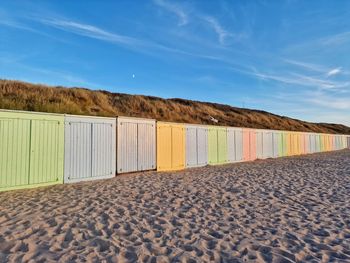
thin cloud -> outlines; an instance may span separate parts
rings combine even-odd
[[[288,59],[283,59],[283,61],[289,64],[303,68],[311,71],[323,73],[325,73],[329,70],[327,68],[323,66],[310,63],[299,61]]]
[[[287,46],[285,49],[286,51],[303,50],[313,49],[312,50],[318,49],[323,50],[327,50],[330,48],[335,48],[350,41],[350,31],[346,31],[344,32],[332,35],[325,36],[320,38],[312,39],[305,42],[303,42]]]
[[[325,37],[320,39],[319,42],[324,45],[339,45],[349,41],[350,39],[350,31],[347,31],[337,34]]]
[[[202,17],[210,26],[216,33],[218,35],[218,39],[220,44],[225,44],[226,39],[231,36],[231,33],[230,33],[224,29],[222,25],[213,17],[209,16]]]
[[[72,33],[78,35],[100,40],[114,44],[121,45],[131,48],[139,52],[148,53],[153,51],[151,50],[163,51],[186,55],[197,56],[201,57],[201,55],[189,53],[175,48],[168,47],[158,43],[154,42],[131,37],[119,34],[113,33],[101,28],[94,25],[82,23],[70,20],[62,19],[51,19],[31,18],[38,22],[47,26],[53,27],[60,30]]]
[[[264,81],[273,81],[289,85],[293,85],[296,87],[307,87],[315,89],[324,90],[342,91],[342,89],[350,87],[350,82],[336,81],[332,81],[327,79],[323,79],[304,75],[292,72],[286,73],[273,74],[265,73],[260,72],[254,68],[250,70],[238,68],[230,67],[230,69],[247,75],[252,76]]]
[[[341,67],[337,68],[335,68],[331,70],[327,73],[327,77],[329,77],[337,75],[342,72]]]
[[[187,24],[188,22],[188,14],[180,7],[179,6],[169,2],[162,0],[154,0],[153,2],[157,5],[174,14],[178,17],[179,21],[178,25],[181,26],[183,26]]]
[[[322,95],[318,96],[314,96],[306,100],[309,102],[320,106],[322,106],[328,108],[330,108],[340,110],[350,110],[350,99],[348,98],[336,98],[328,96]],[[349,118],[350,116],[350,115],[348,116]]]
[[[115,43],[127,44],[131,45],[140,44],[138,40],[133,38],[113,33],[107,31],[95,26],[87,24],[84,24],[72,21],[67,20],[53,19],[38,19],[37,21],[43,24],[50,26],[69,32],[88,37]]]

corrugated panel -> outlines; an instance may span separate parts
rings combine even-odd
[[[258,159],[262,159],[264,158],[263,145],[264,136],[263,135],[263,131],[259,130],[256,130],[256,154]]]
[[[286,156],[290,156],[292,155],[291,142],[291,134],[290,132],[286,132],[285,134],[286,138]]]
[[[272,132],[273,140],[273,158],[275,158],[279,157],[279,132],[275,131]]]
[[[316,134],[311,134],[310,137],[310,143],[311,153],[315,153],[316,151]]]
[[[326,151],[330,151],[330,136],[329,135],[325,135],[325,139]]]
[[[318,134],[315,134],[315,153],[318,153],[320,151],[320,147],[319,136]]]
[[[227,128],[227,158],[229,163],[234,162],[236,161],[235,150],[235,130],[232,128]]]
[[[236,161],[243,161],[243,130],[241,129],[235,129],[235,153]]]
[[[151,170],[156,169],[156,127],[155,120],[152,124],[150,123],[139,123],[138,126],[138,171],[140,171]]]
[[[0,111],[0,191],[35,187],[60,183],[63,183],[64,131],[64,119],[63,115],[49,114],[42,114],[26,112],[6,111]]]
[[[117,154],[117,172],[122,173],[151,170],[156,168],[156,125],[155,120],[134,118],[130,117],[118,117],[117,120],[118,133]]]
[[[217,164],[218,162],[218,134],[216,129],[212,127],[210,127],[208,131],[208,163],[211,164]]]
[[[243,155],[244,161],[252,161],[257,159],[256,149],[257,145],[256,134],[255,130],[249,129],[243,129]]]
[[[256,134],[255,130],[250,130],[250,156],[250,160],[255,160],[257,159],[256,152]]]
[[[117,125],[118,129],[117,134],[118,138],[117,149],[117,173],[129,172],[133,172],[138,170],[138,165],[137,161],[138,157],[138,142],[137,144],[138,136],[138,123],[126,122],[118,121]]]
[[[347,143],[346,138],[343,134],[342,137],[342,149],[348,148],[347,147]]]
[[[309,134],[304,134],[304,154],[308,154],[310,153],[310,149],[309,145],[310,147],[309,140]]]
[[[299,135],[300,141],[300,154],[305,154],[305,137],[304,133],[300,133]]]
[[[337,150],[340,150],[341,148],[341,139],[339,135],[337,135]]]
[[[249,161],[250,157],[250,135],[249,130],[243,129],[243,157],[244,161]]]
[[[219,127],[215,127],[211,126],[213,127],[209,127],[208,140],[208,160],[209,164],[222,164],[227,162],[227,129],[225,128]]]
[[[223,163],[227,163],[227,129],[225,128],[218,128],[217,133],[218,131],[218,161],[221,165]]]
[[[334,139],[333,141],[334,136],[333,135],[329,135],[329,145],[330,151],[333,151],[334,149]]]
[[[201,127],[197,128],[197,162],[198,166],[204,166],[208,164],[208,128],[206,127]]]
[[[310,141],[311,139],[311,135],[309,134],[304,135],[306,136],[305,140],[306,146],[305,144],[306,153],[308,154],[312,153],[311,150],[311,145]]]
[[[157,171],[167,171],[185,169],[185,164],[185,129],[184,125],[172,123],[157,122]]]
[[[298,155],[298,134],[294,133],[292,133],[292,155]]]
[[[190,125],[186,125],[186,167],[196,167],[203,166],[207,165],[208,161],[208,131],[207,127],[202,126]]]
[[[300,153],[300,140],[299,135],[300,134],[296,133],[294,135],[294,155],[299,155]]]
[[[296,136],[296,142],[297,146],[296,151],[296,155],[300,155],[301,153],[301,138],[299,133],[297,133]]]
[[[268,131],[264,131],[263,134],[263,158],[272,158],[273,156],[273,136],[272,132]]]
[[[97,179],[110,178],[115,176],[116,172],[116,120],[112,118],[102,118],[98,117],[65,115],[65,160],[64,179],[65,183],[69,183]]]
[[[326,151],[330,151],[330,140],[329,135],[325,135],[325,149]]]
[[[278,135],[278,153],[279,157],[281,157],[285,156],[285,150],[284,152],[285,147],[284,134],[285,133],[281,132]]]
[[[10,187],[22,186],[29,184],[30,150],[30,140],[31,120],[11,119],[5,119],[1,115],[0,120],[0,192],[3,188],[5,190]]]
[[[304,135],[303,133],[299,133],[299,154],[305,154],[305,144]]]
[[[193,167],[197,166],[197,128],[194,126],[186,126],[186,167]]]
[[[321,134],[319,135],[320,139],[320,152],[323,152],[324,150],[324,136]]]
[[[243,140],[242,129],[238,128],[227,128],[227,156],[228,162],[235,162],[242,161],[243,157]]]
[[[92,147],[91,142],[92,134],[91,123],[84,123],[66,122],[65,135],[65,182],[72,180],[78,180],[82,178],[91,178],[92,168],[91,170],[92,156]]]
[[[115,120],[113,120],[113,124],[111,123],[95,123],[91,126],[93,127],[92,132],[93,139],[92,140],[92,176],[96,178],[103,178],[114,177],[116,173],[116,166],[115,164],[116,160],[115,156],[116,152],[116,129]]]
[[[183,125],[179,126],[176,126],[172,127],[172,168],[177,170],[180,169],[184,169],[185,165],[185,130]]]

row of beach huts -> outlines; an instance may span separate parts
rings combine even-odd
[[[126,117],[111,118],[16,111],[0,110],[0,191],[28,188],[41,186],[115,177],[116,174],[151,170],[164,171],[173,171],[187,168],[247,161],[338,150],[350,148],[350,135],[336,135],[286,131],[199,125],[161,122],[155,120]]]

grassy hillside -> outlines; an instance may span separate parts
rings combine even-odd
[[[204,102],[193,101],[182,99],[164,99],[156,97],[113,93],[105,91],[96,91],[80,88],[51,87],[43,85],[33,84],[18,81],[6,80],[0,80],[0,108],[33,111],[60,113],[103,116],[115,116],[119,115],[137,117],[154,118],[158,120],[167,121],[201,124],[214,124],[210,117],[218,120],[217,125],[222,125],[240,127],[262,128],[284,130],[350,134],[350,128],[346,126],[337,124],[315,123],[311,123],[277,115],[262,111],[239,108],[233,107],[226,105]]]

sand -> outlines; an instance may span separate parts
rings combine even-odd
[[[0,193],[0,262],[193,262],[296,262],[300,261],[321,262],[350,262],[350,150],[337,152],[225,165],[185,170],[180,172],[162,173],[151,172],[122,176],[107,180]]]

